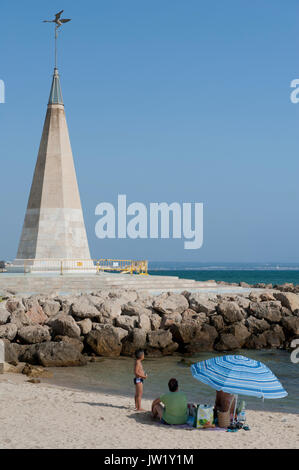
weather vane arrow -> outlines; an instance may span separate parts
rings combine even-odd
[[[62,10],[56,14],[54,19],[52,20],[45,20],[42,22],[47,23],[55,23],[56,27],[55,25],[55,70],[57,67],[57,46],[58,30],[63,24],[68,22],[72,20],[71,19],[67,19],[61,18],[61,16],[64,11],[65,10]]]

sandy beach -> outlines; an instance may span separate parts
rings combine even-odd
[[[0,378],[0,449],[64,449],[86,448],[99,449],[176,449],[185,448],[190,449],[263,448],[299,448],[299,414],[272,413],[248,410],[247,420],[251,430],[246,432],[242,430],[235,433],[230,433],[223,431],[207,431],[169,428],[152,421],[149,413],[135,413],[132,398],[101,392],[93,393],[68,389],[45,383],[36,384],[28,383],[25,376],[13,374],[2,374]],[[143,404],[146,409],[150,410],[150,400],[144,400]]]

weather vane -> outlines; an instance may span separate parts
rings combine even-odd
[[[65,19],[61,18],[61,14],[65,11],[63,10],[62,10],[56,14],[54,19],[52,20],[45,20],[42,22],[47,23],[54,23],[56,24],[55,29],[55,70],[57,67],[57,46],[58,30],[63,24],[68,22],[72,20],[70,19]]]

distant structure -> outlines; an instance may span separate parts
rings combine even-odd
[[[44,125],[24,223],[16,259],[13,264],[15,268],[23,268],[25,264],[38,271],[59,269],[59,260],[69,260],[69,266],[90,268],[94,266],[91,260],[73,158],[66,119],[57,64],[57,30],[62,23],[70,20],[59,19],[62,11],[55,16],[55,67]]]

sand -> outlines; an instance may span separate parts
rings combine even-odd
[[[4,374],[0,376],[0,449],[36,449],[40,448],[51,449],[97,448],[102,449],[175,449],[184,448],[193,449],[206,448],[210,449],[243,448],[299,448],[299,414],[271,413],[247,410],[247,420],[252,430],[248,431],[241,430],[235,433],[215,431],[169,428],[152,421],[149,413],[138,413],[134,411],[132,398],[99,391],[98,393],[72,390],[45,383],[36,384],[28,383],[26,375]],[[150,410],[150,401],[146,400],[142,403],[146,409]]]

